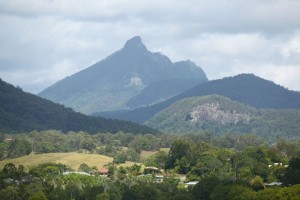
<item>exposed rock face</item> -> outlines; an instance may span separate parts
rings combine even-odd
[[[218,103],[213,103],[209,104],[210,103],[206,104],[200,105],[194,108],[191,112],[187,114],[186,119],[192,122],[204,122],[213,121],[221,124],[225,124],[229,123],[232,124],[236,124],[239,122],[247,123],[250,119],[250,115],[246,113],[239,113],[235,110],[231,111],[226,110],[226,111],[220,109],[220,104]]]

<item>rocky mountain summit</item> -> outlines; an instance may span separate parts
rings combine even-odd
[[[202,69],[191,61],[182,61],[173,63],[168,57],[156,52],[150,52],[143,43],[141,38],[136,36],[126,42],[123,48],[117,51],[101,61],[85,69],[62,80],[47,88],[39,94],[40,96],[67,106],[83,113],[89,114],[99,111],[110,111],[135,108],[150,105],[165,100],[178,94],[198,84],[209,81]]]

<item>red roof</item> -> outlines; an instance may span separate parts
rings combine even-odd
[[[108,173],[109,170],[105,168],[103,168],[98,171],[101,173]]]

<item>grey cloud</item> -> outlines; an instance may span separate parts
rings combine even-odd
[[[249,72],[258,73],[263,66],[267,69],[276,71],[278,79],[288,87],[300,90],[300,81],[287,81],[290,74],[297,73],[300,66],[298,47],[300,26],[300,1],[286,0],[255,0],[251,1],[237,0],[229,1],[225,0],[213,1],[204,0],[190,1],[168,0],[121,1],[107,0],[30,0],[22,1],[12,0],[8,1],[0,0],[0,24],[1,28],[0,37],[0,76],[5,80],[15,83],[29,91],[37,92],[47,86],[62,78],[86,67],[104,58],[115,51],[121,48],[126,40],[136,35],[140,35],[148,48],[155,51],[160,51],[170,57],[173,61],[190,59],[194,61],[206,71],[209,78],[213,79],[242,72]],[[265,73],[259,73],[268,79],[274,80],[275,75]],[[283,72],[286,65],[293,73],[278,75]]]

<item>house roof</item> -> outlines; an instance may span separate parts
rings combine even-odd
[[[150,170],[159,170],[159,168],[155,167],[145,167],[145,169]]]
[[[264,185],[271,186],[275,186],[273,185],[279,186],[283,184],[284,183],[278,182],[270,182],[272,183],[268,183]]]
[[[108,173],[109,170],[107,168],[103,168],[98,171],[101,173]]]
[[[199,181],[193,181],[185,183],[187,185],[197,185],[195,184],[199,183]]]

